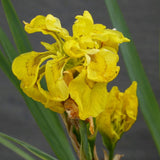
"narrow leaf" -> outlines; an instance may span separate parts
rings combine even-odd
[[[72,151],[65,134],[60,122],[57,114],[47,109],[45,109],[43,105],[39,103],[32,100],[31,98],[27,97],[19,87],[19,82],[17,85],[17,82],[11,71],[10,66],[10,65],[6,59],[0,51],[0,66],[7,74],[7,75],[15,85],[22,95],[25,100],[28,107],[34,117],[42,132],[45,136],[51,147],[59,159],[65,160],[72,159],[74,160],[75,158]]]
[[[3,8],[4,8],[5,13],[10,29],[13,36],[14,40],[19,52],[22,53],[27,52],[32,50],[30,43],[24,30],[20,21],[19,20],[17,15],[10,1],[11,0],[1,0]]]
[[[87,132],[87,128],[85,122],[81,120],[80,121],[80,131],[81,141],[81,145],[80,158],[86,160],[92,160],[92,156],[90,146],[88,142]]]
[[[19,88],[19,82],[18,81],[13,74],[11,70],[10,64],[6,57],[5,57],[1,51],[0,52],[0,67],[7,76],[16,87]]]
[[[149,128],[155,142],[159,153],[160,155],[160,124],[159,126],[160,118],[160,110],[149,82],[142,65],[135,46],[131,37],[128,29],[120,9],[116,0],[105,0],[113,25],[116,29],[120,31],[127,37],[131,39],[131,42],[127,44],[122,44],[120,47],[122,55],[128,71],[129,76],[132,81],[135,80],[138,82],[138,94],[140,105],[140,107],[146,122]]]
[[[62,127],[57,114],[53,112],[48,109],[45,109],[43,105],[39,103],[34,101],[28,97],[23,94],[23,96],[28,106],[38,125],[45,136],[48,142],[52,148],[58,159],[62,160],[66,160],[70,159],[75,160],[75,158],[72,151]]]
[[[72,151],[65,134],[60,122],[57,114],[47,109],[45,109],[43,105],[39,103],[32,100],[31,98],[27,97],[19,87],[19,83],[17,84],[18,81],[14,77],[10,76],[12,75],[12,73],[6,60],[2,55],[4,55],[0,53],[0,67],[4,70],[2,71],[6,71],[8,76],[19,91],[22,95],[28,107],[35,119],[42,132],[46,138],[51,147],[56,155],[60,160],[66,160],[70,159],[75,160],[75,157]]]
[[[57,159],[40,150],[35,147],[31,146],[31,145],[26,143],[22,141],[12,137],[0,132],[0,137],[4,138],[8,140],[16,143],[20,145],[29,151],[36,156],[42,159],[43,160],[57,160]]]
[[[15,145],[4,138],[0,136],[0,143],[6,147],[13,151],[23,158],[27,160],[34,160],[31,156],[19,148]]]
[[[159,48],[159,62],[158,60],[159,66],[159,81],[160,79],[160,32],[159,34],[159,44],[158,42]]]
[[[36,121],[42,132],[46,138],[57,157],[61,160],[66,160],[70,159],[75,160],[75,157],[73,153],[70,145],[67,139],[61,124],[57,115],[57,114],[47,109],[45,109],[43,105],[39,103],[34,101],[30,98],[25,95],[19,88],[19,86],[17,87],[24,98],[28,106],[28,107]],[[11,31],[17,47],[20,53],[27,52],[31,50],[30,44],[24,31],[21,24],[18,19],[15,11],[10,1],[11,0],[1,0]],[[14,58],[14,56],[10,55],[10,57]],[[17,81],[13,82],[15,84],[16,82]],[[13,53],[8,53],[11,54]],[[13,60],[12,58],[11,61]]]
[[[5,33],[2,29],[0,26],[0,43],[6,55],[10,61],[11,63],[13,59],[17,56],[18,56],[18,53],[17,52],[10,41]]]

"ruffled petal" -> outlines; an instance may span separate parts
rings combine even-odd
[[[49,13],[46,17],[41,15],[36,16],[34,19],[32,19],[30,23],[25,22],[25,28],[26,32],[30,33],[41,32],[44,34],[49,34],[53,36],[54,37],[55,37],[54,34],[57,33],[58,33],[59,36],[63,38],[68,38],[70,37],[68,31],[64,28],[61,27],[61,24],[59,19],[50,14]]]
[[[84,11],[83,16],[79,15],[75,17],[77,19],[73,25],[72,27],[73,31],[73,36],[75,37],[79,37],[83,35],[87,35],[91,30],[94,22],[93,23],[93,19],[91,15],[88,11]]]
[[[45,75],[47,87],[48,88],[49,96],[50,96],[52,100],[59,101],[63,101],[67,99],[69,95],[69,92],[67,84],[66,84],[64,79],[63,78],[63,71],[65,64],[67,60],[67,59],[62,58],[60,59],[56,59],[48,61],[46,65]]]
[[[63,48],[66,54],[71,57],[78,58],[84,56],[85,54],[84,50],[81,49],[78,42],[75,40],[71,39],[71,40],[66,41],[64,44]]]
[[[53,54],[57,55],[56,54],[59,48],[58,45],[59,44],[55,42],[55,43],[50,44],[45,42],[41,42],[41,43],[45,48],[47,50],[53,52]]]
[[[63,113],[65,111],[64,106],[61,102],[56,101],[48,99],[46,103],[44,104],[46,108],[48,108],[53,111],[59,113]]]
[[[100,113],[96,119],[97,126],[100,132],[108,137],[112,143],[116,143],[117,141],[121,136],[124,132],[128,131],[136,120],[137,116],[138,108],[138,101],[136,93],[137,87],[137,82],[134,81],[132,84],[124,93],[119,91],[118,88],[119,87],[114,86],[111,90],[107,98],[107,104],[105,110],[101,113]]]
[[[87,68],[87,75],[88,79],[98,82],[103,82],[107,83],[111,81],[118,75],[120,68],[121,67],[117,66],[117,63],[119,59],[119,55],[114,53],[109,50],[103,49],[101,49],[97,54],[91,55],[90,56],[91,59],[89,64]]]
[[[108,29],[103,30],[100,34],[98,34],[93,32],[91,35],[93,39],[101,41],[101,45],[102,45],[101,47],[108,49],[116,53],[117,53],[119,45],[120,44],[124,42],[129,42],[130,40],[128,38],[124,37],[122,33],[116,30]]]
[[[82,36],[84,37],[80,37],[78,41],[79,41],[79,45],[81,48],[86,50],[87,49],[98,49],[100,46],[98,42],[93,40],[90,36]]]
[[[126,132],[127,131],[128,131],[136,120],[138,111],[138,99],[136,94],[137,86],[137,82],[135,81],[133,81],[132,85],[127,89],[126,90],[124,94],[124,99],[123,104],[124,102],[123,106],[124,104],[124,111],[127,115],[127,117],[126,122],[124,127]]]
[[[96,124],[98,128],[98,129],[102,135],[106,135],[104,136],[108,137],[109,141],[110,141],[114,144],[118,140],[120,139],[120,136],[117,134],[112,125],[111,119],[110,117],[112,113],[112,111],[111,112],[108,108],[108,110],[106,110],[99,114],[96,118]],[[113,110],[111,108],[109,109]]]
[[[77,103],[79,111],[79,115],[80,119],[84,120],[89,117],[95,117],[104,110],[104,109],[106,105],[106,99],[107,95],[106,84],[104,83],[98,83],[92,84],[92,88],[87,84],[86,79],[86,70],[83,70],[75,79],[70,82],[69,87],[70,95],[73,100]]]
[[[17,76],[18,79],[22,81],[22,83],[21,87],[24,87],[22,88],[33,86],[37,80],[39,69],[41,64],[48,59],[56,57],[50,52],[37,52],[31,51],[33,52],[30,52],[22,54],[16,58],[14,60],[12,64],[12,69],[13,73]]]
[[[61,37],[65,38],[69,38],[70,36],[69,37],[69,32],[64,28],[61,27],[61,24],[59,19],[50,14],[49,13],[46,17],[45,21],[46,25],[46,28],[50,31],[57,32]]]
[[[34,100],[43,103],[41,104],[45,104],[47,101],[47,99],[45,95],[40,92],[40,88],[39,85],[40,87],[40,82],[44,75],[45,68],[44,66],[40,68],[37,80],[33,85],[28,87],[24,87],[23,82],[21,82],[21,87],[23,91],[26,95],[30,97]]]
[[[23,91],[27,96],[32,98],[34,100],[43,103],[41,104],[45,104],[47,102],[47,98],[42,94],[41,93],[39,90],[39,87],[38,89],[37,84],[32,85],[34,86],[27,87],[23,87],[23,85],[21,82],[21,87]]]
[[[39,75],[37,81],[33,86],[25,88],[24,88],[22,84],[22,87],[21,87],[25,94],[30,97],[36,101],[41,102],[43,104],[44,104],[45,107],[50,109],[51,110],[55,112],[62,113],[64,112],[64,107],[62,103],[60,102],[54,101],[47,96],[46,95],[48,94],[44,94],[44,92],[48,92],[44,90],[41,86],[40,82],[44,75],[44,69],[46,68],[42,67],[39,72]]]
[[[45,16],[39,15],[37,16],[33,19],[32,19],[30,23],[24,22],[25,24],[25,31],[28,33],[43,32],[45,30],[46,30],[45,20]]]

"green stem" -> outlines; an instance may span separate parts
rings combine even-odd
[[[87,129],[85,122],[81,120],[79,122],[80,126],[80,130],[81,142],[80,157],[80,160],[92,160],[92,156],[89,143],[88,144]]]
[[[109,160],[113,160],[114,153],[114,149],[113,148],[109,150]]]

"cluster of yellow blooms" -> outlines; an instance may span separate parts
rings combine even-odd
[[[39,15],[32,19],[30,23],[25,23],[25,29],[27,33],[41,32],[46,35],[51,35],[56,41],[55,43],[51,44],[44,42],[40,43],[48,50],[44,52],[37,52],[33,51],[22,54],[13,61],[12,68],[13,72],[21,82],[21,88],[27,95],[37,101],[41,102],[47,108],[59,113],[62,113],[66,111],[71,118],[78,118],[82,120],[85,120],[90,117],[96,117],[97,125],[100,131],[104,133],[113,140],[117,141],[123,132],[128,130],[135,121],[137,116],[138,99],[136,95],[137,83],[133,82],[131,86],[123,93],[119,91],[117,87],[113,87],[109,93],[106,88],[106,87],[109,82],[116,78],[119,72],[120,68],[117,64],[119,59],[118,52],[119,43],[129,42],[129,39],[125,38],[122,33],[116,30],[108,29],[103,24],[94,24],[92,17],[88,11],[84,11],[83,15],[76,16],[76,20],[72,28],[73,32],[73,36],[70,36],[67,30],[62,27],[59,19],[49,14],[46,17]],[[43,79],[44,81],[45,79],[46,89],[42,84]]]

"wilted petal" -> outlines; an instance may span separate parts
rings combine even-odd
[[[79,46],[83,49],[97,49],[101,46],[100,45],[97,41],[95,41],[89,36],[83,36],[79,38],[78,43],[79,41]]]
[[[52,58],[54,58],[54,55],[50,52],[37,52],[31,51],[33,52],[30,52],[22,54],[16,58],[14,60],[12,64],[12,69],[13,73],[17,76],[18,79],[22,81],[22,83],[21,87],[24,87],[22,88],[33,86],[37,80],[39,69],[41,64],[46,60]]]
[[[106,83],[96,83],[92,85],[92,87],[87,84],[86,79],[86,72],[84,69],[75,79],[70,82],[69,87],[70,95],[73,100],[77,103],[79,110],[79,115],[80,119],[84,120],[89,117],[95,117],[104,110],[104,109],[106,105],[107,90],[106,89]]]
[[[53,111],[55,112],[62,113],[65,111],[64,108],[63,104],[60,102],[59,102],[52,100],[48,99],[46,103],[44,104],[46,108],[48,108]]]
[[[27,87],[23,87],[23,83],[21,86],[21,87],[23,91],[26,95],[30,97],[36,101],[43,103],[42,104],[46,103],[47,99],[46,98],[43,94],[40,93],[42,92],[40,92],[38,87],[37,84],[32,85],[34,86]]]
[[[124,112],[126,112],[127,116],[125,125],[124,128],[125,126],[125,131],[128,131],[136,120],[138,111],[138,99],[136,94],[137,88],[137,82],[135,81],[133,81],[132,85],[127,89],[126,90],[124,94],[124,99],[123,104],[124,102],[123,106],[124,104]]]
[[[116,53],[117,53],[119,45],[120,44],[124,42],[129,42],[130,40],[128,38],[124,37],[122,33],[116,30],[109,29],[105,29],[101,34],[92,33],[92,38],[97,39],[95,40],[100,40],[102,45],[101,47],[108,49]]]
[[[79,15],[78,14],[75,18],[77,19],[73,25],[72,27],[73,31],[73,36],[75,37],[79,37],[83,35],[87,35],[91,30],[93,25],[93,19],[91,15],[88,11],[84,11],[83,16]]]
[[[21,87],[25,94],[30,97],[34,100],[43,103],[45,107],[50,109],[55,112],[62,113],[64,112],[64,107],[62,103],[61,102],[53,101],[52,99],[48,99],[51,98],[45,95],[47,95],[47,91],[46,91],[41,87],[41,83],[40,83],[44,75],[45,68],[44,66],[40,68],[39,73],[37,80],[33,86],[25,87],[24,87],[23,83],[21,83]]]
[[[101,49],[97,54],[91,55],[90,54],[91,59],[89,64],[87,68],[87,75],[88,79],[98,82],[103,82],[107,83],[113,80],[118,75],[120,68],[121,67],[117,66],[117,63],[119,59],[119,57],[118,55],[114,53],[109,50],[103,49]]]
[[[24,87],[23,82],[21,82],[21,87],[25,94],[30,97],[36,101],[41,102],[42,104],[46,103],[47,99],[40,91],[39,86],[41,80],[44,74],[44,67],[41,67],[39,71],[38,78],[37,76],[37,81],[33,85],[28,87]]]
[[[26,32],[30,33],[41,32],[44,34],[49,34],[53,36],[54,37],[56,36],[53,34],[57,33],[63,38],[68,38],[69,36],[69,35],[68,31],[64,28],[61,27],[61,24],[59,19],[50,14],[49,13],[46,17],[41,15],[36,16],[34,19],[32,19],[30,23],[25,22],[25,28]]]
[[[56,54],[59,48],[57,42],[50,44],[45,42],[41,42],[41,43],[45,48],[47,50],[52,52]]]
[[[45,20],[45,16],[39,15],[37,16],[36,17],[32,19],[30,23],[24,22],[25,24],[25,28],[26,32],[30,33],[41,32],[46,29]]]
[[[45,75],[47,87],[48,87],[48,91],[50,95],[50,97],[54,100],[59,101],[63,101],[67,99],[69,95],[69,92],[67,84],[66,84],[64,79],[63,78],[63,72],[64,66],[67,60],[67,59],[62,58],[60,59],[56,59],[48,61],[46,65]]]
[[[137,97],[136,93],[137,87],[137,83],[134,81],[132,84],[124,93],[119,91],[118,88],[119,87],[114,86],[110,92],[107,98],[107,104],[105,110],[101,113],[100,113],[96,119],[97,126],[101,134],[108,138],[108,142],[109,141],[113,144],[115,144],[119,139],[124,132],[128,131],[135,121],[137,117],[138,100]]]
[[[69,34],[67,30],[66,29],[61,27],[61,24],[59,19],[50,14],[49,13],[46,17],[45,21],[47,30],[51,31],[56,32],[62,37],[65,38],[69,38]]]
[[[66,54],[71,57],[78,58],[84,56],[85,54],[84,50],[81,49],[78,42],[75,40],[71,39],[71,40],[66,41],[64,44],[63,48]]]

